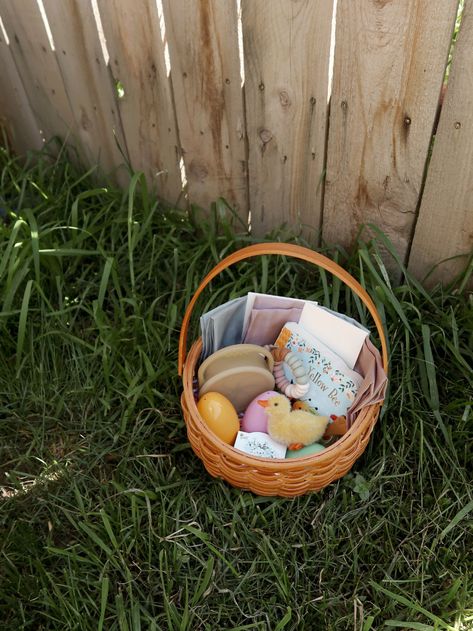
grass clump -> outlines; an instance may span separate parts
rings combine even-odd
[[[77,172],[65,156],[22,165],[2,150],[0,190],[4,220],[0,219],[0,487],[0,618],[4,629],[88,629],[270,630],[471,629],[473,624],[473,495],[470,476],[473,469],[473,299],[458,290],[466,278],[428,293],[404,271],[404,283],[394,288],[378,253],[392,247],[379,232],[349,254],[340,249],[324,250],[358,278],[373,297],[385,323],[390,345],[391,376],[388,400],[366,452],[348,476],[319,493],[291,500],[256,497],[209,478],[188,445],[179,404],[180,384],[176,374],[178,332],[185,307],[203,276],[224,255],[255,240],[237,231],[216,211],[210,217],[161,208],[148,192],[141,175],[132,175],[128,191],[97,187],[90,174]],[[296,261],[266,257],[243,262],[217,279],[198,304],[200,311],[250,290],[305,296],[370,323],[362,304],[339,282]],[[281,230],[269,239],[298,240]]]

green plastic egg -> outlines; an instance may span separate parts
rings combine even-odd
[[[318,443],[313,443],[302,448],[298,450],[288,450],[286,453],[286,458],[299,458],[315,454],[320,452],[324,450],[324,446]]]

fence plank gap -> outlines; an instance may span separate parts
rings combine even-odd
[[[98,4],[110,59],[110,69],[120,90],[118,105],[132,169],[144,172],[150,184],[163,199],[176,204],[182,189],[179,167],[180,154],[170,84],[166,70],[164,56],[164,44],[161,38],[159,17],[155,0],[147,0],[141,3],[138,11],[134,0],[99,0]]]
[[[55,44],[57,58],[65,88],[71,104],[79,138],[90,165],[98,164],[101,170],[111,175],[119,182],[125,184],[128,179],[126,171],[118,168],[128,158],[113,86],[103,55],[91,2],[76,2],[72,0],[44,0],[45,9]]]
[[[407,3],[339,0],[337,13],[336,42],[325,196],[323,236],[326,241],[351,247],[362,224],[372,221],[387,234],[404,260],[409,246],[439,96],[445,69],[457,7],[457,0],[434,3],[417,0]]]
[[[39,126],[35,118],[9,48],[0,28],[0,65],[2,69],[2,83],[9,88],[0,90],[0,145],[4,143],[3,133],[5,133],[8,146],[19,154],[23,154],[30,150],[39,150],[43,145],[43,140],[39,130]]]
[[[223,197],[237,211],[246,226],[248,211],[247,188],[246,133],[244,122],[244,114],[239,61],[236,3],[230,0],[163,0],[164,17],[171,64],[171,75],[179,133],[186,173],[189,201],[206,209],[219,197]]]
[[[465,8],[457,41],[454,51],[450,76],[439,121],[410,255],[409,270],[421,279],[440,261],[452,257],[456,257],[439,265],[428,278],[428,284],[451,280],[464,269],[468,258],[473,252],[473,207],[472,184],[473,162],[473,68],[471,62],[473,46],[473,7],[471,1],[465,3]]]
[[[49,140],[55,136],[65,139],[69,139],[74,130],[74,117],[66,94],[54,51],[52,50],[38,6],[37,2],[26,1],[20,4],[11,0],[0,0],[0,13],[10,41],[10,49],[32,110],[45,140]]]
[[[304,0],[297,3],[286,0],[242,0],[242,8],[245,66],[245,91],[249,142],[250,200],[252,231],[259,235],[286,222],[293,227],[303,224],[305,235],[318,242],[321,217],[327,117],[328,73],[333,4],[331,0]]]

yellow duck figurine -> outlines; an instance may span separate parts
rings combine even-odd
[[[346,416],[339,416],[332,414],[323,437],[324,439],[328,439],[334,436],[342,436],[348,431]],[[304,401],[298,400],[292,404],[292,410],[304,410],[312,414],[317,415],[319,414]]]
[[[323,416],[317,416],[310,412],[299,409],[291,411],[291,405],[289,399],[284,395],[280,394],[272,397],[266,400],[258,400],[258,404],[265,408],[268,418],[268,434],[276,441],[288,446],[289,450],[296,450],[318,441],[324,434],[330,418]]]

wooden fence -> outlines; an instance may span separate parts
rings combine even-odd
[[[258,235],[284,222],[304,226],[305,234],[316,244],[320,238],[350,247],[362,223],[373,222],[386,232],[411,270],[420,278],[441,259],[451,259],[438,267],[432,279],[448,280],[465,266],[473,247],[473,0],[460,0],[463,20],[452,54],[451,46],[459,0],[303,0],[0,0],[0,61],[1,67],[0,116],[17,151],[36,148],[55,134],[73,142],[83,160],[124,182],[124,155],[134,169],[144,171],[160,196],[172,203],[181,198],[184,183],[187,201],[206,207],[220,196],[235,208],[246,223],[251,212],[251,230]],[[450,53],[448,89],[442,89]],[[439,116],[439,96],[446,92]]]

